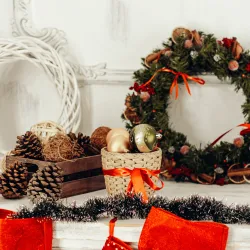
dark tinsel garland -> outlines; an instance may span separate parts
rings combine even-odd
[[[151,197],[147,204],[141,202],[141,198],[138,196],[131,197],[127,196],[119,195],[114,197],[96,198],[90,199],[81,206],[77,206],[74,204],[66,206],[59,202],[42,201],[30,209],[26,207],[21,207],[19,211],[12,218],[31,218],[48,217],[56,221],[92,222],[104,217],[117,217],[120,219],[136,218],[145,219],[153,206],[169,211],[185,219],[198,221],[207,220],[228,224],[250,224],[250,206],[246,205],[235,205],[228,206],[219,201],[215,200],[215,198],[202,197],[195,195],[188,198],[176,198],[171,200],[162,196]]]

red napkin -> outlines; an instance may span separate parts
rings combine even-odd
[[[47,219],[41,218],[37,219],[33,218],[27,219],[9,219],[7,216],[14,213],[8,210],[0,209],[0,250],[52,250],[52,221]]]
[[[153,207],[150,212],[146,220],[140,237],[138,249],[141,250],[225,250],[228,236],[228,227],[222,224],[211,222],[196,222],[183,219],[171,213],[161,209]],[[114,229],[116,218],[110,221],[110,234],[102,250],[132,250],[132,248],[122,241],[114,236]]]
[[[189,221],[181,218],[173,214],[162,209],[156,208],[153,207],[150,212],[146,220],[140,237],[139,244],[139,250],[200,250],[225,250],[228,236],[228,227],[225,225],[213,222],[199,222]]]

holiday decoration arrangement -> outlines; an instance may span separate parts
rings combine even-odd
[[[101,168],[101,161],[100,152],[101,148],[106,146],[106,137],[111,128],[99,127],[92,133],[91,137],[83,135],[82,133],[75,134],[71,132],[67,134],[60,126],[52,122],[45,122],[32,126],[31,131],[27,131],[24,135],[17,137],[16,147],[10,153],[6,158],[6,164],[3,172],[0,177],[0,192],[2,196],[8,199],[15,199],[20,198],[27,194],[30,200],[36,202],[42,198],[49,198],[53,200],[83,193],[84,190],[92,191],[101,189],[105,187],[104,180]],[[96,185],[88,187],[90,182],[96,182]]]
[[[155,190],[160,190],[163,186],[163,182],[159,180],[162,157],[162,153],[161,149],[157,147],[157,138],[158,136],[155,129],[151,126],[147,124],[140,124],[133,128],[129,134],[126,129],[118,128],[110,130],[106,138],[107,147],[104,147],[101,151],[103,172],[105,179],[106,188],[109,195],[115,195],[121,193],[129,194],[130,195],[134,193],[138,194],[140,193],[144,202],[147,202],[148,196],[153,194]],[[160,187],[157,183],[161,183]]]
[[[216,39],[213,34],[207,34],[201,31],[191,30],[180,27],[173,30],[172,35],[169,39],[162,44],[162,49],[155,50],[142,60],[143,68],[134,73],[135,84],[129,89],[133,90],[133,94],[128,94],[125,101],[126,109],[121,117],[126,121],[126,126],[128,130],[132,130],[136,125],[145,123],[152,126],[163,135],[158,145],[163,151],[165,171],[161,174],[167,178],[175,178],[176,181],[183,181],[187,180],[204,184],[210,184],[215,183],[221,185],[228,183],[250,183],[250,134],[250,125],[247,123],[238,125],[244,128],[239,135],[232,143],[224,142],[218,142],[223,136],[221,136],[213,143],[207,145],[204,149],[198,148],[190,144],[184,134],[175,131],[169,124],[169,115],[166,111],[170,102],[168,97],[175,92],[175,98],[178,99],[178,84],[181,83],[185,85],[187,91],[191,96],[191,92],[188,81],[192,81],[202,86],[206,83],[202,78],[194,76],[211,73],[218,77],[218,79],[230,79],[237,92],[241,88],[246,97],[246,101],[242,106],[243,113],[246,118],[246,122],[250,122],[250,52],[243,49],[235,37],[231,38]]]
[[[249,224],[249,206],[232,205],[228,206],[214,198],[202,197],[196,195],[186,198],[180,198],[171,200],[165,197],[157,196],[150,197],[147,203],[141,202],[141,196],[129,196],[120,194],[112,197],[97,197],[89,199],[79,206],[74,203],[65,205],[61,202],[57,202],[49,200],[43,200],[33,206],[32,208],[23,206],[16,212],[0,209],[1,243],[14,249],[21,243],[23,248],[28,250],[30,245],[29,242],[35,236],[32,247],[40,246],[45,244],[47,250],[51,249],[53,230],[52,221],[77,222],[93,222],[103,218],[109,218],[128,219],[133,218],[146,219],[141,234],[139,242],[139,249],[145,249],[142,247],[151,246],[150,249],[165,249],[169,246],[173,249],[179,249],[180,245],[185,247],[192,246],[192,249],[206,250],[215,249],[221,250],[226,248],[228,232],[229,226],[224,224]],[[115,219],[110,220],[110,234],[103,249],[130,249],[122,247],[127,245],[113,236]],[[14,228],[23,228],[24,225],[26,229],[21,231]],[[18,237],[19,241],[12,240]],[[199,240],[194,241],[194,238]]]

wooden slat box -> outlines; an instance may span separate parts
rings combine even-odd
[[[7,156],[6,161],[6,166],[13,163],[17,161],[21,163],[26,163],[28,166],[29,178],[30,180],[33,174],[37,169],[41,169],[49,165],[56,165],[62,169],[63,173],[63,183],[62,187],[61,198],[64,198],[72,196],[90,192],[106,188],[102,171],[101,155],[96,155],[98,156],[93,156],[77,159],[70,161],[65,161],[56,163],[36,160],[14,156]]]

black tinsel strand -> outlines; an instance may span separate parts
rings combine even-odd
[[[221,202],[209,197],[203,197],[196,195],[186,198],[176,198],[171,200],[165,197],[157,196],[150,197],[148,203],[141,203],[141,196],[132,196],[118,195],[113,197],[95,198],[90,199],[80,206],[65,205],[60,202],[55,202],[44,200],[41,201],[32,208],[28,208],[23,205],[16,214],[12,215],[13,219],[24,218],[38,218],[45,217],[50,218],[55,221],[82,222],[89,222],[96,221],[100,218],[107,217],[117,217],[120,219],[136,218],[145,219],[153,206],[169,211],[185,219],[198,221],[207,220],[228,224],[250,224],[250,206],[246,205],[234,205],[228,206]]]

